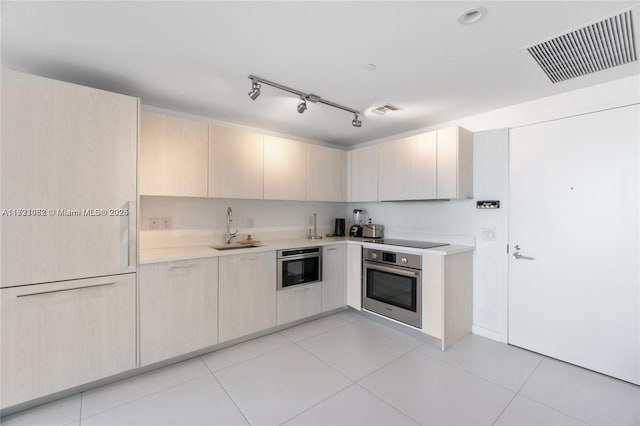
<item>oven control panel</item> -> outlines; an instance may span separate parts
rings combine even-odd
[[[421,269],[421,262],[422,256],[420,255],[409,253],[403,253],[391,251],[386,251],[377,249],[363,248],[363,260],[377,263],[393,265],[415,269]]]

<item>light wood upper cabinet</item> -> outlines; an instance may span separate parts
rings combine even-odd
[[[456,199],[471,198],[473,190],[473,134],[464,128],[457,127],[453,127],[437,131],[437,199]]]
[[[33,215],[2,215],[1,250],[2,287],[57,281],[130,272],[136,269],[136,157],[138,126],[138,99],[82,86],[7,70],[2,70],[1,145],[1,209],[33,209]],[[131,210],[128,216],[107,215],[93,216],[84,214],[84,209],[116,209]]]
[[[136,367],[136,273],[0,289],[1,310],[1,359],[0,404],[3,408],[114,375]]]
[[[367,147],[355,149],[349,152],[349,201],[360,202],[365,202],[378,201],[378,166],[379,144]]]
[[[323,246],[323,270],[322,293],[322,310],[323,312],[342,307],[347,305],[347,288],[346,247],[345,243],[336,245]]]
[[[346,152],[342,150],[311,144],[307,144],[307,179],[306,192],[307,200],[314,201],[334,201],[332,202],[346,201]]]
[[[292,200],[306,200],[307,174],[307,154],[308,144],[286,139],[269,136],[264,136],[264,198],[269,199]]]
[[[404,200],[424,200],[436,198],[437,182],[436,166],[437,162],[437,143],[436,132],[430,132],[384,143],[379,145],[378,194],[380,201]]]
[[[263,178],[264,162],[263,135],[242,130],[209,125],[209,196],[220,198],[263,199]]]
[[[139,310],[140,320],[140,357],[142,366],[147,365],[214,345],[218,342],[218,257],[141,265],[140,270]]]
[[[276,326],[276,252],[261,253],[225,256],[219,257],[219,341],[223,342]]]
[[[140,164],[140,194],[145,195],[186,196],[206,197],[208,193],[208,124],[204,122],[199,122],[147,111],[142,111],[141,116]]]

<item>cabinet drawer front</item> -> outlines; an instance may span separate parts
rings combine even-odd
[[[142,366],[214,345],[218,342],[218,258],[203,259],[144,265],[140,269],[140,354]]]
[[[322,282],[305,285],[299,285],[288,289],[277,291],[277,325],[281,325],[314,315],[321,312],[322,294]]]
[[[1,371],[2,408],[122,372],[136,367],[135,311],[136,297],[135,274],[114,276],[1,289],[2,354]]]

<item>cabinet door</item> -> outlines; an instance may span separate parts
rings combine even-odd
[[[379,150],[379,197],[380,201],[403,200],[415,200],[436,199],[436,132],[431,132],[380,144]]]
[[[104,277],[1,289],[1,330],[2,334],[1,361],[1,404],[3,408],[116,374],[136,367],[136,274],[126,274]]]
[[[333,201],[335,202],[346,201],[346,151],[311,144],[307,144],[307,183],[306,190],[307,200],[314,201]]]
[[[208,124],[152,112],[144,111],[141,114],[140,167],[140,194],[145,195],[188,196],[207,197],[208,173]]]
[[[472,197],[473,158],[472,133],[460,127],[453,127],[437,131],[437,199],[447,199],[468,198]]]
[[[276,326],[276,259],[275,252],[224,256],[219,258],[219,338],[220,342],[226,341]]]
[[[136,160],[138,99],[26,74],[2,70],[1,186],[1,209],[42,209],[45,215],[33,216],[1,215],[2,287],[135,272],[136,235],[135,208],[136,194]],[[105,215],[92,215],[87,209],[120,209],[131,209],[129,216]]]
[[[264,136],[264,199],[270,199],[293,200],[306,200],[307,152],[307,144],[290,140],[269,136]]]
[[[347,304],[357,310],[361,310],[362,302],[362,245],[349,244],[347,247]]]
[[[263,135],[242,130],[209,125],[209,197],[225,198],[263,199]]]
[[[300,285],[277,291],[277,325],[285,324],[320,313],[322,300],[322,282]]]
[[[324,312],[341,307],[346,306],[347,302],[346,269],[346,256],[344,243],[339,245],[325,246],[323,249],[323,271],[322,294],[322,311]]]
[[[350,196],[349,201],[360,202],[378,201],[378,161],[379,145],[372,146],[361,148],[350,151],[350,189],[349,187]]]
[[[140,286],[139,301],[140,323],[140,356],[142,365],[150,364],[216,344],[218,340],[218,258],[210,258],[144,265],[140,266]]]

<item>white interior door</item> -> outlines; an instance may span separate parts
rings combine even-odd
[[[639,220],[639,176],[640,106],[626,107],[513,129],[510,134],[510,184],[509,343],[634,383],[640,383]],[[525,257],[515,258],[516,251]]]

